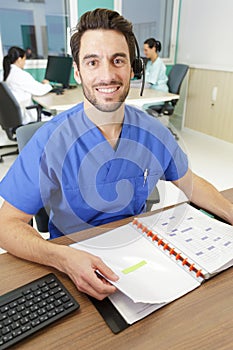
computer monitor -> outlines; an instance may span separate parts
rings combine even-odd
[[[60,84],[61,84],[63,88],[67,88],[69,86],[70,76],[72,68],[72,64],[73,62],[72,57],[66,56],[48,56],[48,58],[46,70],[45,75],[45,79],[49,80],[51,83]]]

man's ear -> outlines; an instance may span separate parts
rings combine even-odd
[[[73,65],[74,71],[74,77],[75,81],[79,84],[81,84],[80,74],[76,63],[74,61]]]

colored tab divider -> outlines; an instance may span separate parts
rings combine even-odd
[[[122,271],[123,274],[127,274],[133,272],[138,269],[147,264],[148,263],[144,260],[140,262],[123,270]]]
[[[171,248],[168,243],[164,242],[163,239],[149,229],[141,223],[138,219],[139,218],[134,218],[132,224],[136,226],[138,230],[139,230],[143,233],[146,233],[147,237],[151,237],[152,241],[157,242],[157,245],[162,247],[164,251],[165,250],[169,251],[169,255],[174,255],[176,260],[181,261],[183,266],[189,267],[189,271],[193,271],[196,273],[196,277],[200,277],[204,279],[204,276],[201,269],[197,270],[199,269],[193,266],[195,265],[189,262],[187,258],[183,258],[180,253],[177,253],[174,248]],[[133,271],[142,266],[147,262],[143,261],[139,263],[122,271],[122,272],[126,274]]]
[[[199,211],[212,218],[214,218],[214,215],[202,209],[199,209]]]

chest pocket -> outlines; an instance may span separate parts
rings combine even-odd
[[[159,173],[150,173],[145,180],[143,172],[137,176],[115,181],[98,182],[84,185],[80,187],[66,189],[66,197],[74,213],[80,218],[85,221],[91,222],[97,220],[103,220],[117,218],[140,214],[144,209],[146,201],[150,193],[151,193],[159,178]]]
[[[135,179],[135,204],[134,202],[135,208],[135,214],[143,211],[146,201],[149,196],[153,190],[157,183],[160,178],[160,176],[159,172],[151,172],[149,171],[147,175],[145,173],[140,175],[136,178]]]
[[[147,176],[145,178],[145,172],[134,162],[124,159],[114,159],[99,167],[98,162],[94,168],[94,160],[89,167],[80,168],[78,178],[74,176],[66,176],[66,186],[62,185],[67,200],[74,213],[85,221],[91,221],[99,219],[117,218],[127,216],[136,215],[142,212],[145,206],[146,200],[156,184],[160,176],[158,169],[149,169]]]

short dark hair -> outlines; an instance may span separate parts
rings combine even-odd
[[[8,50],[8,54],[4,57],[3,62],[3,72],[4,70],[3,77],[4,82],[7,78],[10,72],[10,65],[16,62],[19,57],[23,58],[26,54],[25,50],[15,46],[13,46]]]
[[[145,39],[144,44],[146,44],[150,47],[148,48],[152,48],[155,47],[156,49],[156,51],[160,52],[162,48],[161,42],[153,38],[150,38],[146,40]]]
[[[112,10],[106,9],[98,8],[94,10],[84,13],[81,17],[75,29],[76,29],[74,33],[71,38],[70,44],[73,58],[79,69],[79,54],[80,48],[81,38],[85,31],[98,29],[115,30],[123,34],[125,38],[129,48],[130,59],[131,65],[135,58],[135,38],[133,32],[133,28],[132,23],[127,20],[117,12]]]

